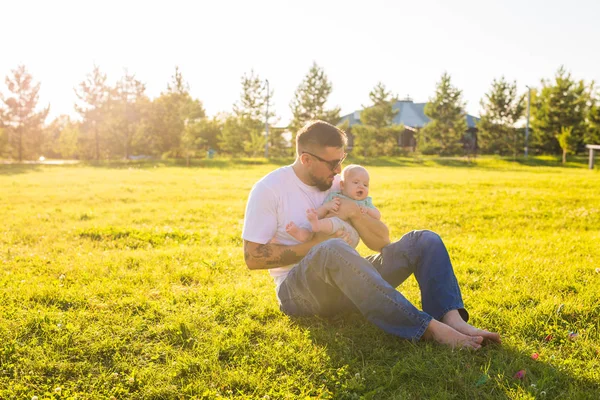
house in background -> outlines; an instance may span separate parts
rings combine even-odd
[[[427,124],[431,120],[425,115],[424,110],[426,103],[415,103],[409,98],[398,100],[392,105],[393,110],[398,110],[393,120],[393,124],[403,124],[405,128],[398,139],[398,146],[404,148],[415,150],[416,146],[416,142],[415,133]],[[471,133],[471,137],[475,138],[475,143],[470,146],[477,147],[477,129],[476,125],[479,120],[479,118],[467,114],[466,117],[468,127],[467,132]],[[341,117],[339,125],[347,121],[349,128],[353,126],[361,124],[360,117],[360,110]],[[348,135],[348,146],[350,149],[353,145],[353,137],[350,129]]]

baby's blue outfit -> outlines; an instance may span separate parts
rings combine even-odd
[[[343,230],[349,233],[352,247],[356,248],[360,240],[360,236],[356,230],[352,225],[345,221],[337,217],[329,217],[333,225],[333,231]],[[344,195],[339,191],[335,192],[331,192],[328,196],[324,201],[323,204],[331,200],[335,197],[339,197],[344,199],[348,199],[358,204],[358,205],[370,208],[375,208],[372,202],[371,197],[368,197],[363,200],[355,200],[349,197]]]
[[[346,196],[339,191],[335,191],[337,192],[331,192],[328,196],[324,201],[324,203],[331,201],[334,197],[338,197],[350,200],[355,202],[359,205],[374,209],[375,209],[375,207],[372,202],[372,198],[370,197],[366,197],[365,199],[361,200],[355,200],[347,196]]]

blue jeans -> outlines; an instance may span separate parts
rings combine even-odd
[[[449,310],[457,310],[464,320],[468,321],[468,314],[464,308],[460,291],[447,250],[439,235],[427,230],[409,232],[399,240],[384,247],[381,253],[365,258],[361,257],[356,250],[340,239],[330,239],[314,247],[289,273],[280,287],[278,293],[282,311],[291,316],[303,316],[312,315],[329,316],[349,310],[358,310],[369,321],[390,334],[413,340],[420,339],[432,319],[440,320]],[[423,311],[416,308],[395,288],[414,273],[421,291]]]

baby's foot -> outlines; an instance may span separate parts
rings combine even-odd
[[[285,231],[294,237],[298,234],[299,230],[299,227],[292,221],[287,224],[285,229],[287,230]]]
[[[318,215],[315,209],[308,209],[306,212],[307,218],[311,225],[312,231],[315,232],[320,232],[319,225]]]

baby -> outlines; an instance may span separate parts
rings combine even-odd
[[[357,203],[362,213],[379,220],[381,217],[379,210],[373,205],[371,197],[368,196],[369,190],[369,175],[367,171],[364,167],[353,164],[344,168],[341,173],[342,177],[340,183],[340,192],[331,192],[319,208],[307,210],[307,218],[311,226],[311,230],[299,227],[293,222],[288,223],[285,230],[293,237],[302,242],[311,239],[315,232],[322,232],[330,235],[341,229],[347,231],[350,235],[351,244],[355,247],[358,245],[359,237],[358,232],[347,222],[337,217],[336,214],[339,208],[340,202],[339,198],[344,198],[349,199]]]

